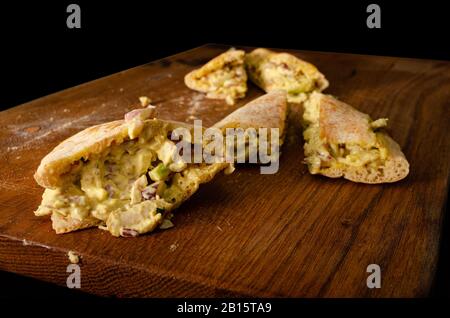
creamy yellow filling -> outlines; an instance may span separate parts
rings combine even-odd
[[[311,173],[315,174],[327,169],[340,169],[346,166],[359,167],[365,166],[367,168],[376,170],[379,166],[383,165],[388,156],[387,148],[384,145],[382,134],[376,133],[376,141],[374,145],[358,144],[350,144],[346,143],[340,144],[329,142],[320,138],[318,128],[313,125],[305,130],[304,135],[306,142],[304,147],[306,159],[305,159]]]
[[[306,142],[304,146],[305,154],[305,160],[311,173],[315,174],[327,169],[341,169],[347,166],[358,167],[364,166],[369,169],[376,170],[379,166],[383,165],[388,156],[388,151],[386,147],[383,135],[374,130],[387,126],[387,119],[383,118],[373,121],[369,123],[369,130],[375,134],[375,142],[371,144],[359,143],[334,143],[322,138],[319,125],[320,107],[318,103],[308,103],[304,113],[303,118],[306,123],[307,127],[304,131],[303,135]]]
[[[300,70],[294,70],[285,64],[266,63],[266,66],[262,68],[261,76],[263,80],[274,88],[286,90],[288,94],[294,96],[299,94],[313,91],[316,87],[315,85],[315,81]]]
[[[188,177],[181,174],[187,165],[184,161],[173,162],[174,152],[178,150],[173,142],[163,135],[153,137],[148,141],[145,135],[135,140],[129,140],[120,145],[115,145],[102,154],[90,157],[86,162],[82,160],[75,165],[72,172],[65,176],[66,180],[62,187],[55,189],[45,189],[41,205],[36,212],[36,216],[56,213],[81,221],[88,218],[94,217],[104,222],[110,232],[114,235],[124,235],[144,233],[151,230],[161,222],[165,212],[173,208],[183,196],[184,188],[179,186],[180,182],[189,182],[184,179],[195,177],[196,168]]]
[[[246,81],[247,77],[246,76],[244,65],[234,65],[236,66],[229,65],[208,74],[198,79],[203,86],[207,87],[207,97],[214,98],[223,98],[227,99],[227,103],[234,103],[234,99],[244,97],[247,90]]]

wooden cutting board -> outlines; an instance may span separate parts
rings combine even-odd
[[[410,175],[402,182],[383,185],[366,185],[309,175],[303,161],[301,133],[298,123],[291,117],[287,141],[283,147],[279,173],[272,175],[260,175],[258,166],[242,165],[230,176],[220,175],[212,182],[203,186],[192,198],[176,211],[174,228],[133,239],[115,238],[103,231],[91,229],[58,236],[52,231],[49,219],[34,217],[33,212],[39,204],[43,189],[36,184],[32,176],[42,157],[64,139],[89,126],[121,118],[124,113],[139,106],[138,97],[144,95],[153,99],[161,118],[190,122],[196,118],[203,119],[205,125],[210,125],[264,92],[251,85],[247,98],[232,107],[219,100],[209,100],[183,86],[184,75],[225,50],[225,46],[207,45],[47,96],[0,113],[0,269],[66,286],[68,250],[81,254],[81,290],[100,295],[133,296],[197,296],[352,297],[412,297],[428,295],[436,269],[439,242],[449,179],[450,62],[330,53],[289,51],[315,64],[327,77],[331,84],[327,91],[376,118],[389,117],[389,131],[402,147],[411,165]],[[381,289],[369,289],[366,284],[368,264],[378,264],[381,268]]]

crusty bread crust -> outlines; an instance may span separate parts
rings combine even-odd
[[[94,154],[98,154],[102,152],[113,144],[120,144],[130,139],[129,134],[129,127],[136,122],[119,120],[88,128],[67,139],[60,144],[43,159],[35,175],[36,181],[42,186],[49,189],[53,189],[58,187],[62,180],[61,176],[69,171],[73,163],[82,159],[87,159]],[[183,172],[186,174],[192,173],[193,177],[190,183],[183,184],[183,195],[173,208],[175,208],[195,193],[200,184],[208,182],[219,172],[229,167],[228,163],[224,162],[207,165],[205,164],[188,168]],[[60,234],[100,225],[102,221],[93,217],[89,217],[79,220],[70,216],[65,216],[61,214],[56,210],[47,211],[51,216],[52,226],[56,233]],[[151,119],[142,121],[143,126],[141,132],[147,131],[159,132],[164,129],[170,131],[180,127],[188,128],[193,133],[193,126],[188,124],[171,121],[160,120],[156,119]]]
[[[56,212],[51,214],[52,226],[53,230],[54,229],[57,234],[61,234],[71,232],[76,230],[85,229],[91,227],[101,225],[101,220],[91,217],[81,220],[76,219],[70,216],[64,216]]]
[[[34,176],[38,184],[46,188],[56,188],[59,184],[60,180],[60,176],[69,171],[72,164],[82,158],[86,159],[93,154],[99,153],[110,146],[114,142],[120,144],[128,135],[128,126],[124,120],[119,120],[90,127],[78,133],[63,141],[57,146],[47,155],[43,158]]]
[[[285,52],[279,53],[263,48],[257,48],[245,56],[245,62],[248,75],[251,81],[266,92],[268,92],[279,89],[276,83],[264,80],[260,75],[266,63],[283,64],[289,65],[293,69],[301,69],[304,74],[315,81],[317,86],[315,90],[321,92],[329,86],[329,82],[321,72],[312,64],[300,59],[295,56]],[[295,97],[289,94],[287,97],[289,102],[296,103],[303,102],[307,97],[309,93],[302,93]]]
[[[65,140],[58,145],[47,155],[42,160],[34,176],[37,183],[43,187],[53,189],[57,187],[61,184],[61,176],[70,171],[72,164],[82,159],[87,159],[94,154],[98,154],[102,152],[113,144],[120,144],[129,139],[129,135],[128,130],[132,122],[127,122],[123,120],[119,120],[90,127],[76,134]],[[147,130],[165,125],[169,125],[175,127],[184,127],[192,129],[192,126],[183,123],[153,119],[144,121]]]
[[[186,86],[191,89],[205,93],[208,93],[210,89],[208,85],[201,85],[198,81],[198,79],[210,73],[223,68],[226,64],[244,64],[245,51],[240,50],[231,49],[227,51],[214,58],[200,68],[192,71],[187,74],[184,79]]]
[[[334,143],[357,143],[374,144],[376,141],[375,135],[371,131],[369,123],[370,117],[366,114],[360,112],[349,105],[330,96],[314,92],[311,96],[312,99],[317,98],[320,105],[320,130],[321,138]]]
[[[307,103],[318,103],[320,108],[319,125],[321,138],[334,143],[363,143],[367,145],[374,145],[376,141],[375,133],[371,132],[369,122],[370,117],[366,114],[360,112],[348,105],[330,96],[319,93],[313,93]],[[378,138],[381,139],[388,152],[388,157],[383,164],[375,171],[362,167],[356,167],[350,166],[321,169],[320,174],[333,178],[343,177],[351,181],[371,184],[396,182],[406,177],[409,172],[409,164],[399,145],[389,136],[384,132],[378,132]]]
[[[241,128],[245,129],[250,128],[279,128],[280,132],[280,136],[284,135],[287,107],[286,92],[278,90],[271,92],[253,100],[244,106],[238,109],[214,125],[216,127],[221,129],[232,128]]]
[[[386,142],[386,146],[390,155],[385,162],[378,170],[372,172],[364,168],[348,167],[344,169],[325,169],[322,174],[328,177],[334,178],[343,177],[351,181],[370,184],[389,183],[396,182],[405,178],[409,173],[409,164],[397,143],[390,137],[387,134],[383,133],[383,137]]]

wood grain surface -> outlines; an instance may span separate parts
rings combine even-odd
[[[287,142],[283,145],[280,169],[276,175],[260,175],[258,166],[242,165],[230,176],[220,175],[212,182],[203,186],[192,198],[176,211],[173,228],[134,239],[116,238],[95,228],[58,236],[52,231],[50,219],[34,217],[33,211],[39,204],[43,190],[34,181],[32,176],[42,157],[65,138],[92,125],[121,118],[126,111],[139,107],[138,97],[145,95],[152,99],[161,118],[190,122],[197,117],[209,126],[263,92],[252,85],[246,98],[233,107],[220,100],[209,100],[183,86],[183,76],[228,48],[218,45],[207,45],[47,96],[0,113],[0,269],[66,286],[68,254],[69,249],[81,255],[81,290],[99,295],[180,297],[185,296],[322,297],[407,297],[427,296],[436,270],[438,250],[449,179],[450,62],[330,53],[289,51],[315,64],[327,77],[331,83],[326,92],[335,95],[375,118],[389,117],[389,133],[401,146],[411,165],[410,175],[400,183],[381,185],[366,185],[309,175],[303,161],[301,132],[295,113],[291,114]],[[373,263],[381,265],[382,285],[380,289],[366,288],[367,266]]]

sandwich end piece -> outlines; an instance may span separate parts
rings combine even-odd
[[[324,95],[320,93],[313,93],[304,105],[303,123],[305,127],[304,134],[305,143],[304,148],[306,161],[311,174],[320,174],[332,178],[342,177],[351,181],[371,184],[396,182],[406,177],[409,172],[409,164],[397,143],[385,133],[377,131],[386,125],[387,119],[381,119],[373,122],[369,116],[340,101],[329,95]]]

